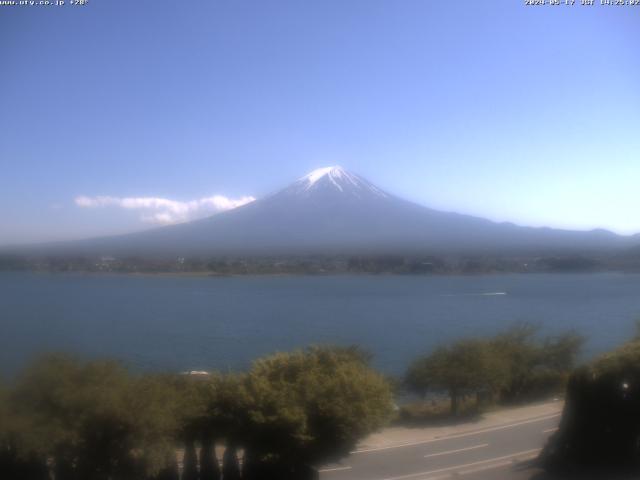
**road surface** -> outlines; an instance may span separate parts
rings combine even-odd
[[[365,443],[340,463],[323,466],[320,470],[320,480],[443,480],[449,478],[476,480],[521,480],[529,477],[534,473],[523,468],[524,462],[535,458],[551,433],[556,429],[560,417],[561,403],[556,402],[532,408],[515,409],[510,412],[495,414],[480,422],[445,428],[389,429],[385,437],[384,431],[371,441]]]

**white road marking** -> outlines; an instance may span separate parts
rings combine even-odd
[[[467,475],[480,472],[499,468],[507,466],[513,465],[513,460],[508,460],[495,463],[491,463],[491,464],[473,468],[471,469],[463,470],[456,472],[457,476]],[[433,480],[432,478],[425,480]]]
[[[515,457],[509,459],[509,460],[500,462],[465,470],[461,470],[456,473],[462,475],[466,475],[488,470],[498,468],[505,466],[513,465],[513,461],[516,459],[523,461],[528,460],[534,458],[540,451],[540,449],[534,449],[525,454],[518,455]]]
[[[394,445],[383,447],[377,447],[352,451],[350,454],[356,454],[380,451],[386,450],[413,446],[427,444],[435,442],[442,441],[476,435],[480,434],[514,427],[527,424],[548,420],[552,418],[559,417],[562,413],[558,413],[515,423],[487,428],[470,432],[446,436],[425,440]]]
[[[462,452],[486,447],[490,445],[486,443],[482,444],[453,450],[446,451],[430,454],[425,455],[424,458],[428,458],[445,455],[461,452]]]
[[[318,472],[323,473],[331,472],[336,471],[342,471],[349,470],[353,467],[349,466],[346,466],[342,467],[338,467],[323,469],[318,470]]]
[[[543,430],[543,433],[549,433],[557,431],[559,429],[556,427],[552,428],[551,428]]]
[[[424,478],[426,476],[439,473],[485,464],[499,462],[508,459],[514,459],[521,456],[541,451],[541,449],[532,449],[499,457],[458,465],[438,469],[429,471],[421,472],[399,476],[385,478],[382,480],[402,480],[412,478],[421,477],[425,480],[431,480],[428,478]],[[473,473],[468,471],[466,472]]]

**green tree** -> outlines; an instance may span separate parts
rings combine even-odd
[[[234,444],[228,441],[223,456],[223,470],[222,468],[223,479],[234,480],[240,480],[241,476],[239,463],[238,461],[236,448]]]
[[[518,323],[504,332],[497,335],[493,340],[495,350],[499,352],[508,370],[507,380],[502,388],[501,395],[504,400],[515,400],[524,394],[531,381],[533,371],[540,359],[540,351],[535,339],[540,328],[530,323]]]
[[[461,340],[450,345],[439,347],[432,354],[417,359],[409,368],[405,376],[405,382],[410,389],[423,395],[429,391],[446,391],[450,398],[452,415],[458,415],[460,398],[470,394],[478,395],[483,392],[493,392],[503,384],[507,375],[505,364],[491,343],[483,340]]]
[[[382,426],[391,414],[392,400],[390,388],[386,380],[367,366],[367,357],[361,350],[338,347],[315,347],[304,351],[277,354],[256,361],[244,381],[247,403],[247,430],[249,434],[246,445],[254,459],[270,459],[294,469],[301,469],[302,465],[344,456],[353,448],[359,439]]]
[[[73,478],[92,479],[128,479],[156,473],[170,457],[175,444],[176,420],[175,399],[165,383],[154,377],[132,378],[120,364],[108,361],[83,362],[70,356],[49,355],[34,362],[19,379],[11,400],[13,413],[18,420],[18,450],[42,457],[54,457],[57,479]]]
[[[17,478],[20,476],[19,467],[19,463],[16,450],[15,433],[14,427],[15,427],[9,406],[9,393],[8,389],[4,384],[0,383],[0,478]]]
[[[205,434],[202,440],[200,459],[200,480],[219,480],[220,476],[220,471],[219,464],[215,449],[215,445],[212,436]]]
[[[496,351],[502,356],[502,362],[508,367],[508,377],[501,391],[502,400],[510,402],[546,395],[563,388],[569,374],[574,367],[585,340],[584,337],[573,331],[569,331],[553,337],[540,338],[538,334],[539,328],[526,322],[512,327],[505,332],[498,335],[492,341]]]
[[[560,372],[570,372],[575,366],[580,353],[586,340],[584,336],[574,331],[569,331],[554,337],[549,337],[544,340],[541,346],[540,364],[544,367]]]
[[[215,453],[212,449],[215,428],[213,419],[210,415],[210,406],[215,402],[220,376],[217,372],[206,375],[176,375],[168,378],[169,388],[173,389],[177,398],[177,419],[180,441],[184,446],[183,469],[183,480],[196,480],[200,477],[210,479],[215,478],[216,474],[217,463],[214,464]],[[198,469],[198,457],[196,453],[196,445],[197,441],[201,442],[202,451],[200,461],[202,474]]]

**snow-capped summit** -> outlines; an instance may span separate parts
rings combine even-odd
[[[328,192],[332,191],[361,198],[371,194],[380,197],[387,197],[386,193],[365,179],[344,169],[342,166],[330,166],[316,169],[300,178],[286,190],[288,193],[301,194],[308,194],[321,191]]]
[[[324,167],[314,170],[301,178],[300,180],[305,180],[310,187],[323,177],[327,176],[330,178],[335,177],[339,178],[348,173],[340,166],[331,166],[329,167]]]

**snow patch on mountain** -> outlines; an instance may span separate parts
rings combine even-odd
[[[374,195],[381,197],[387,197],[388,195],[374,185],[363,178],[350,172],[339,166],[330,166],[316,169],[296,181],[289,190],[295,193],[310,193],[316,190],[329,188],[341,192],[341,193],[360,197],[364,194]]]
[[[338,166],[332,166],[328,167],[325,167],[314,170],[308,174],[301,178],[301,180],[306,180],[309,187],[313,186],[316,182],[327,175],[331,178],[332,172],[336,172],[339,176],[339,174],[342,170],[342,168]]]

